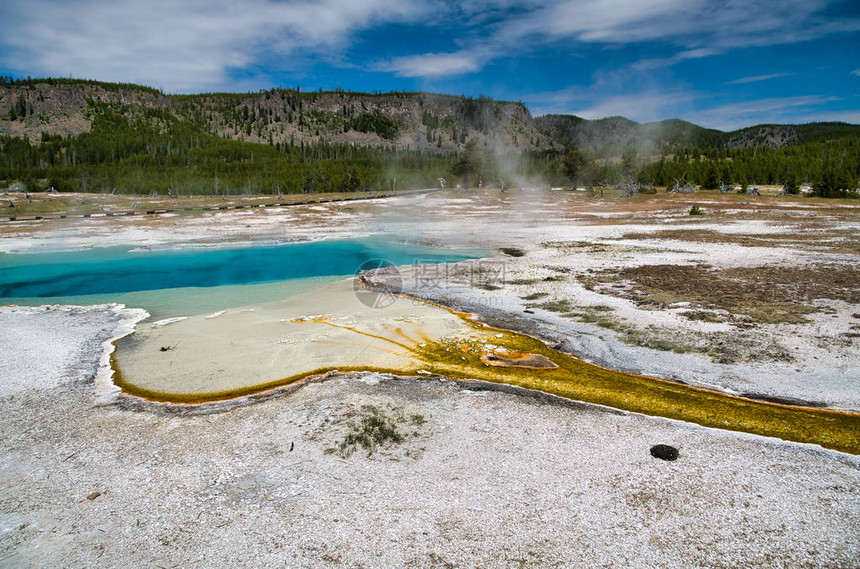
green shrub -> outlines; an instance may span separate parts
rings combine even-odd
[[[339,445],[337,450],[342,457],[349,457],[359,446],[367,451],[368,456],[372,455],[373,451],[379,447],[401,442],[404,436],[397,430],[397,423],[406,421],[401,413],[396,416],[390,416],[374,406],[365,407],[365,412],[361,417],[358,423],[349,423],[350,431]],[[412,415],[412,421],[416,424],[422,424],[426,421],[422,415]]]

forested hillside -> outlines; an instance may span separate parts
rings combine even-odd
[[[52,186],[61,191],[197,194],[272,193],[407,189],[435,186],[441,176],[468,185],[480,179],[495,185],[577,185],[616,184],[636,180],[646,185],[669,186],[680,180],[710,188],[725,184],[785,184],[792,190],[811,183],[824,195],[847,195],[860,177],[860,126],[837,123],[802,125],[761,125],[726,134],[676,119],[643,124],[619,117],[591,121],[569,115],[550,115],[534,119],[522,103],[495,101],[489,98],[406,92],[391,93],[305,92],[298,88],[239,94],[166,95],[148,87],[67,79],[1,80],[0,85],[0,183],[6,188],[15,181],[34,191]]]
[[[570,115],[549,115],[536,119],[537,127],[555,142],[569,149],[565,159],[568,173],[588,183],[599,181],[614,183],[625,180],[635,180],[647,186],[668,186],[688,182],[711,190],[725,185],[783,184],[791,194],[805,184],[815,186],[821,195],[845,196],[851,188],[856,188],[860,177],[860,126],[841,123],[818,123],[803,125],[759,125],[727,133],[709,129],[675,119],[643,124],[619,117],[589,121]]]
[[[531,115],[521,103],[498,102],[486,97],[473,98],[423,93],[398,93],[304,92],[299,89],[277,89],[259,93],[168,96],[152,89],[131,85],[60,79],[5,81],[0,86],[0,179],[8,183],[17,180],[32,188],[53,186],[61,191],[85,191],[215,193],[313,192],[426,187],[437,186],[439,177],[472,175],[472,179],[500,175],[494,165],[504,161],[504,170],[532,176],[539,147],[551,145],[548,139],[537,132]]]

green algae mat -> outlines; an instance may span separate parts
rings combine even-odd
[[[651,377],[603,368],[549,348],[542,341],[522,334],[486,326],[465,315],[412,299],[396,309],[361,308],[343,282],[326,289],[327,306],[335,313],[311,315],[299,297],[287,305],[244,311],[212,320],[201,317],[166,327],[143,338],[120,343],[113,359],[114,383],[131,395],[169,403],[199,404],[240,397],[274,389],[331,371],[372,371],[404,375],[435,375],[512,385],[587,403],[725,429],[811,444],[860,455],[860,414],[764,402]],[[193,379],[180,383],[183,372]],[[204,338],[195,349],[194,337]],[[172,347],[166,354],[157,346]],[[243,381],[231,379],[245,373]],[[278,335],[277,343],[265,340]],[[247,342],[237,346],[240,335]],[[161,373],[161,384],[153,378]]]

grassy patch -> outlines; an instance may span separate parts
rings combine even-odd
[[[563,299],[561,300],[555,300],[547,301],[542,303],[529,305],[532,308],[538,308],[552,312],[563,313],[570,312],[573,308],[568,300]]]
[[[536,300],[547,296],[548,294],[549,293],[541,292],[535,292],[521,297],[521,299],[529,301],[534,300]]]
[[[588,306],[562,314],[562,317],[586,323],[594,324],[606,329],[619,331],[624,329],[624,325],[616,319],[612,318],[608,313],[612,311],[611,307],[599,305],[600,306]]]
[[[654,326],[650,326],[644,329],[638,329],[628,326],[624,326],[620,331],[620,339],[628,344],[644,347],[655,350],[679,353],[697,352],[694,345],[687,341],[677,338],[666,330],[661,330]]]
[[[538,308],[549,311],[558,313],[564,318],[575,320],[580,322],[591,323],[610,330],[620,330],[621,326],[617,320],[613,318],[608,314],[613,310],[611,307],[603,305],[587,306],[575,306],[565,299],[552,300],[541,303],[537,303],[526,305],[531,308]],[[535,293],[526,297],[522,297],[526,300],[531,300],[547,295],[543,293]]]
[[[407,417],[401,409],[385,411],[375,406],[363,406],[357,419],[348,423],[348,432],[336,448],[328,449],[329,453],[336,453],[345,458],[351,456],[359,447],[367,452],[367,456],[371,456],[377,449],[389,447],[402,442],[406,437],[416,435],[415,428],[426,424],[426,418],[420,414],[412,414]]]

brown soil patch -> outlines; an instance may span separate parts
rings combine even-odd
[[[33,216],[72,216],[129,213],[144,214],[150,211],[163,212],[168,210],[189,215],[203,211],[252,208],[279,204],[284,205],[350,200],[389,196],[390,192],[366,192],[357,192],[307,194],[295,193],[276,195],[242,195],[220,196],[216,195],[146,196],[124,194],[114,195],[103,193],[62,193],[52,194],[47,192],[17,193],[5,193],[0,196],[0,216],[28,217]]]
[[[812,228],[793,228],[782,232],[770,234],[731,234],[712,230],[694,229],[663,230],[655,232],[633,232],[624,234],[621,239],[629,240],[652,239],[729,244],[735,244],[748,247],[779,247],[792,246],[812,250],[821,250],[833,253],[845,253],[856,254],[860,253],[860,237],[855,230],[839,229],[816,230]]]
[[[852,266],[825,265],[802,267],[772,267],[736,268],[719,271],[705,266],[647,265],[619,270],[610,270],[579,277],[584,285],[591,290],[631,299],[641,306],[663,309],[674,303],[688,302],[690,318],[732,322],[771,323],[799,323],[805,321],[804,316],[817,310],[808,304],[811,300],[821,298],[840,300],[850,303],[860,303],[860,269]]]

